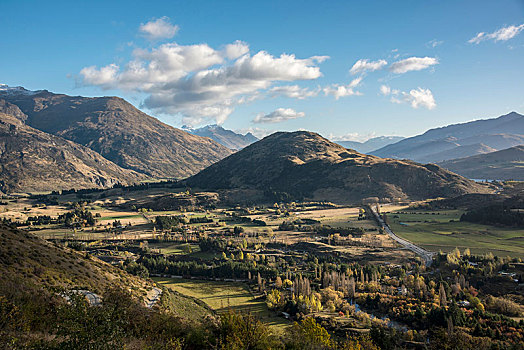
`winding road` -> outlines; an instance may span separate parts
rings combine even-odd
[[[371,206],[369,206],[370,211],[372,212],[379,225],[386,231],[391,238],[408,249],[421,256],[424,260],[426,266],[430,266],[433,261],[433,257],[435,253],[426,250],[406,240],[401,238],[394,234],[390,227],[385,223],[377,211]]]

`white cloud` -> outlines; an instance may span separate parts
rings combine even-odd
[[[349,133],[341,135],[334,134],[332,133],[327,136],[328,139],[334,141],[351,141],[364,142],[370,139],[371,138],[376,137],[376,133],[375,132],[371,132],[366,134],[361,134],[356,132],[354,133]]]
[[[357,74],[364,73],[368,71],[375,71],[381,69],[386,65],[387,65],[387,61],[382,59],[380,60],[374,61],[370,61],[367,59],[360,59],[354,64],[350,70],[350,73],[354,75]]]
[[[434,65],[439,64],[438,59],[430,57],[411,57],[406,59],[395,62],[389,66],[389,70],[394,73],[401,74],[411,71],[415,71],[422,70]]]
[[[414,109],[421,107],[425,108],[429,110],[436,108],[436,103],[433,95],[430,89],[425,89],[421,88],[413,89],[408,92],[405,92],[394,89],[391,89],[389,86],[383,85],[379,88],[382,95],[387,96],[391,95],[391,102],[400,104],[405,103],[409,103]]]
[[[176,34],[179,29],[179,27],[170,23],[169,18],[164,16],[158,19],[149,21],[149,22],[140,25],[139,30],[141,34],[151,41],[161,39],[167,39],[171,38]]]
[[[313,90],[306,88],[302,88],[297,85],[285,85],[281,86],[275,86],[268,91],[274,95],[272,96],[283,96],[302,100],[311,97],[317,96],[320,91],[320,88]]]
[[[246,43],[238,40],[233,43],[225,46],[225,56],[229,59],[235,59],[248,53],[249,51],[249,45]]]
[[[301,118],[305,116],[305,112],[297,112],[290,108],[284,109],[286,108],[279,108],[274,111],[268,114],[259,113],[253,120],[254,123],[277,123],[293,119]]]
[[[334,96],[337,101],[341,97],[351,96],[356,95],[362,95],[362,93],[354,90],[362,81],[362,77],[358,77],[350,82],[348,85],[343,85],[335,84],[328,86],[323,89],[325,96],[330,95]]]
[[[445,42],[443,41],[441,41],[434,39],[426,43],[426,45],[427,47],[436,48],[436,47],[441,45]]]
[[[495,42],[500,41],[506,41],[518,35],[524,28],[524,24],[516,26],[509,26],[501,28],[494,32],[490,33],[481,32],[467,42],[470,43],[479,44],[480,42],[488,40],[494,40]]]
[[[380,94],[384,95],[385,96],[393,95],[397,95],[401,94],[401,91],[396,89],[393,89],[386,85],[381,85],[380,88]]]
[[[114,83],[117,74],[119,70],[119,66],[115,64],[110,64],[110,65],[103,67],[99,69],[94,66],[85,67],[80,71],[80,75],[83,77],[83,81],[88,83],[89,85],[110,86]]]
[[[390,87],[385,85],[381,85],[380,90],[381,94],[383,94],[385,96],[389,95],[391,93],[391,89]]]
[[[191,72],[209,67],[223,62],[224,58],[221,53],[204,44],[182,46],[175,43],[167,43],[151,50],[136,49],[133,53],[133,59],[121,71],[119,66],[112,64],[98,69],[93,66],[82,69],[80,73],[84,84],[100,86],[104,89],[115,89],[150,91],[159,87],[160,85],[179,80]]]
[[[95,85],[105,89],[118,89],[141,92],[147,95],[142,105],[158,113],[181,115],[184,123],[194,125],[213,119],[219,124],[225,121],[237,105],[250,102],[260,97],[260,92],[268,91],[274,83],[282,81],[290,82],[304,80],[313,80],[323,76],[318,65],[329,57],[315,56],[303,59],[298,58],[291,54],[283,54],[277,57],[263,51],[250,56],[248,44],[240,41],[236,41],[220,50],[215,50],[206,44],[188,45],[179,45],[175,43],[166,43],[150,50],[136,49],[131,60],[123,67],[113,64],[98,68],[94,66],[86,67],[80,71],[80,82],[84,85]],[[303,98],[316,94],[306,89],[283,88],[279,91],[272,91]]]
[[[435,108],[436,106],[435,100],[431,90],[427,89],[419,88],[410,90],[409,94],[403,93],[404,98],[406,102],[410,103],[413,108],[423,107],[430,110]]]
[[[146,107],[170,113],[181,112],[190,116],[211,118],[215,114],[219,124],[231,113],[235,105],[248,102],[259,91],[269,89],[272,83],[278,81],[291,81],[315,79],[321,76],[320,70],[315,64],[315,59],[298,59],[293,55],[284,54],[279,57],[274,57],[262,50],[253,56],[245,55],[236,60],[233,65],[223,66],[217,68],[199,71],[184,79],[177,80],[164,85],[159,89],[151,91],[150,95],[144,102]]]
[[[258,127],[248,127],[250,128],[239,129],[233,130],[237,133],[244,134],[250,133],[257,137],[257,138],[261,139],[277,131],[273,129],[266,129]]]

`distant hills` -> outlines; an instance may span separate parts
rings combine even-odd
[[[242,192],[237,198],[244,201],[269,200],[280,198],[326,200],[342,203],[355,202],[367,197],[375,197],[395,199],[416,199],[454,196],[467,193],[487,192],[486,187],[432,164],[422,165],[415,162],[381,158],[362,154],[345,148],[311,132],[300,131],[298,132],[279,132],[271,135],[218,162],[186,180],[187,184],[196,188],[212,190],[229,190],[228,196],[234,200],[235,192]]]
[[[126,101],[117,97],[99,97],[91,98],[52,93],[46,90],[30,91],[20,87],[11,88],[0,85],[0,98],[18,107],[26,117],[24,123],[33,128],[74,142],[89,148],[120,167],[138,172],[150,178],[183,178],[191,175],[230,154],[231,150],[208,138],[196,136],[170,126],[142,112]]]
[[[252,134],[248,133],[244,135],[233,131],[225,129],[221,126],[217,125],[208,125],[203,127],[195,129],[187,128],[183,128],[183,130],[198,136],[211,138],[211,139],[228,148],[234,150],[239,150],[259,140],[259,139]]]
[[[358,152],[367,154],[368,153],[386,146],[397,142],[404,139],[404,137],[398,136],[381,136],[379,137],[372,138],[364,142],[352,141],[333,141],[336,143],[346,148],[349,148],[357,151]]]
[[[409,159],[419,162],[439,162],[457,158],[461,158],[488,153],[524,144],[524,116],[515,112],[492,119],[479,120],[466,123],[450,125],[445,127],[428,130],[424,134],[408,138],[374,151],[370,153],[380,157],[403,159]]]
[[[520,145],[504,150],[457,159],[442,162],[437,164],[443,167],[469,178],[496,180],[515,180],[524,181],[524,145]]]

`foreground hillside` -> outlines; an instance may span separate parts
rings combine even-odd
[[[0,100],[0,179],[0,191],[5,193],[26,191],[33,192],[75,188],[109,187],[117,183],[126,184],[133,184],[145,179],[145,176],[136,172],[122,168],[88,148],[57,136],[40,131],[26,125],[21,121],[25,116],[17,107]],[[10,115],[6,114],[1,111],[12,113]]]
[[[462,175],[470,178],[498,180],[515,180],[524,181],[524,145],[514,147],[495,152],[479,155],[446,161],[439,164],[441,166]]]
[[[0,348],[19,349],[115,349],[119,348],[134,349],[144,348],[157,342],[165,343],[179,334],[189,325],[212,312],[197,300],[165,289],[155,304],[146,307],[146,301],[153,292],[154,282],[130,274],[90,256],[38,238],[32,234],[0,224],[0,332]],[[86,305],[77,290],[89,292]],[[66,303],[66,295],[71,302]]]
[[[508,148],[519,145],[524,144],[524,116],[515,112],[497,118],[480,120],[459,124],[455,124],[444,127],[429,130],[423,134],[405,139],[372,152],[372,154],[381,157],[388,157],[402,159],[409,159],[420,162],[437,162],[491,152]]]
[[[361,154],[333,143],[315,133],[301,131],[289,133],[281,132],[273,134],[213,165],[187,180],[190,186],[208,189],[238,189],[253,190],[259,195],[265,195],[266,199],[273,195],[294,198],[306,198],[339,202],[359,201],[367,197],[375,197],[395,199],[444,197],[467,193],[486,192],[488,188],[434,165],[423,165],[412,162],[381,158]]]
[[[133,296],[140,300],[153,288],[153,284],[137,277],[130,275],[99,260],[71,249],[68,249],[38,238],[32,234],[0,224],[0,235],[2,242],[0,246],[0,282],[2,295],[7,292],[16,294],[24,290],[40,290],[46,293],[54,289],[84,289],[102,295],[113,285],[121,285],[134,291]]]
[[[155,178],[181,178],[189,176],[230,154],[229,149],[207,138],[196,136],[170,126],[142,112],[121,98],[113,97],[101,97],[91,98],[51,93],[45,90],[33,92],[20,88],[6,88],[0,91],[0,97],[19,107],[27,117],[25,123],[36,129],[59,136],[90,148],[107,159],[124,168],[133,170]]]

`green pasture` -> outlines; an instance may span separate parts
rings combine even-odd
[[[468,248],[475,254],[484,254],[491,251],[494,255],[505,256],[524,257],[524,229],[500,227],[463,222],[459,222],[462,212],[458,210],[448,210],[446,211],[429,211],[425,212],[417,211],[418,214],[406,214],[392,213],[388,214],[388,221],[393,231],[399,236],[432,251],[440,251],[447,252],[457,247],[462,250]]]
[[[211,308],[219,313],[225,312],[230,309],[241,312],[246,312],[251,313],[270,325],[273,330],[280,333],[290,323],[283,318],[272,315],[263,300],[255,300],[248,288],[246,284],[238,282],[229,282],[181,279],[159,278],[154,277],[154,280],[158,283],[163,285],[184,295],[190,296],[202,300]]]

